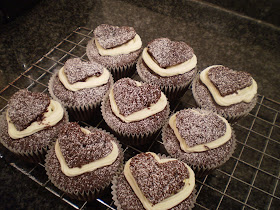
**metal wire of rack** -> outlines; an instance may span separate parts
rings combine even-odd
[[[260,95],[259,94],[257,106],[252,110],[250,114],[233,125],[237,139],[237,146],[233,156],[221,167],[217,169],[211,174],[203,178],[197,180],[197,197],[195,209],[277,209],[280,204],[280,117],[280,103]],[[22,73],[12,82],[6,87],[0,91],[0,112],[2,113],[6,108],[9,98],[19,89],[26,88],[32,91],[47,92],[48,81],[54,72],[63,66],[65,61],[70,58],[78,57],[84,60],[88,60],[85,52],[86,44],[92,37],[93,30],[83,27],[79,27],[70,34],[28,69]],[[18,160],[9,152],[3,153],[4,148],[0,146],[0,162],[3,159],[16,169],[24,174],[47,190],[61,199],[75,209],[84,209],[96,204],[102,209],[115,209],[110,192],[94,201],[96,203],[76,201],[69,198],[62,192],[53,186],[46,176],[43,164],[30,165]],[[123,145],[126,160],[138,153],[148,151],[167,154],[162,144],[161,137],[159,134],[156,140],[147,145],[139,147],[135,147]],[[190,88],[185,94],[173,107],[173,112],[188,107],[196,107]],[[96,126],[105,129],[109,129],[102,119]],[[138,76],[134,73],[133,78],[139,80]],[[84,126],[88,124],[81,122]]]

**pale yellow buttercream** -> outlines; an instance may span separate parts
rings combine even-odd
[[[124,174],[126,179],[139,199],[143,205],[145,209],[154,210],[162,210],[169,209],[177,205],[183,201],[190,196],[190,195],[194,189],[195,185],[195,176],[193,171],[188,165],[184,163],[184,164],[187,168],[189,173],[189,178],[185,179],[184,182],[185,184],[182,189],[175,194],[154,205],[146,198],[140,189],[132,174],[130,170],[130,164],[131,160],[130,158],[125,165],[124,170]],[[155,153],[149,152],[148,153],[153,155],[153,156],[159,163],[163,163],[172,161],[176,161],[176,159],[160,159]]]
[[[214,65],[207,68],[200,73],[200,79],[207,87],[214,99],[216,103],[220,105],[221,106],[230,106],[230,105],[239,103],[243,101],[248,103],[251,102],[254,97],[257,93],[257,85],[256,81],[252,78],[252,85],[243,89],[239,90],[235,93],[228,95],[224,96],[221,96],[218,90],[210,80],[208,76],[208,72],[211,68],[220,66],[222,65]]]
[[[7,111],[6,115],[6,119],[8,124],[8,132],[10,137],[14,139],[17,139],[32,135],[33,134],[46,128],[47,127],[56,125],[63,117],[64,113],[64,111],[60,103],[56,101],[52,100],[50,100],[50,104],[47,109],[47,110],[48,111],[43,114],[43,120],[41,121],[36,121],[32,123],[28,127],[21,131],[18,131],[15,126],[11,121]]]
[[[183,74],[191,70],[196,67],[197,63],[197,58],[195,54],[193,54],[193,57],[187,61],[183,62],[183,63],[165,68],[161,68],[151,57],[147,51],[147,47],[146,49],[145,47],[142,53],[142,58],[149,68],[157,74],[163,77],[175,76],[176,75]]]

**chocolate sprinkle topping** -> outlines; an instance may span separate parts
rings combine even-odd
[[[133,27],[124,26],[122,27],[114,26],[106,24],[101,24],[103,25],[99,25],[94,31],[94,37],[103,48],[107,49],[111,48],[116,47],[125,43],[131,40],[135,37],[136,33]]]
[[[252,78],[250,74],[246,72],[239,71],[235,71],[227,67],[221,66],[211,68],[208,72],[208,76],[211,81],[216,87],[219,91],[221,95],[222,96],[231,95],[229,94],[237,93],[237,90],[240,90],[249,86],[252,84]]]
[[[103,72],[104,67],[100,64],[96,62],[84,62],[79,58],[74,58],[66,61],[64,68],[64,72],[69,82],[69,83],[73,84],[73,83],[85,81],[88,77],[95,76],[100,76]]]
[[[156,103],[159,99],[161,96],[161,91],[159,87],[154,85],[148,84],[142,84],[142,86],[137,86],[136,82],[133,80],[129,78],[124,78],[119,80],[115,83],[115,84],[113,88],[114,98],[117,105],[120,111],[120,114],[127,116],[142,109],[147,108],[152,104]]]
[[[112,150],[112,143],[108,139],[104,133],[97,130],[89,134],[85,134],[80,127],[77,122],[74,122],[65,124],[58,136],[59,145],[63,156],[69,168],[77,167],[81,167],[81,166],[89,163],[104,157],[110,154]]]
[[[208,111],[202,110],[196,110],[196,113],[191,109],[180,110],[176,115],[176,127],[178,128],[180,136],[185,140],[188,146],[193,147],[193,146],[214,141],[224,135],[226,131],[226,124],[219,118],[217,114]]]
[[[50,103],[50,99],[48,95],[41,93],[39,93],[31,92],[25,89],[17,91],[11,98],[10,97],[8,113],[11,120],[14,125],[15,125],[16,129],[21,131],[28,127],[32,122],[37,121],[41,121],[43,116],[43,114],[47,109]]]
[[[132,158],[130,164],[130,168],[131,172],[139,187],[141,191],[148,200],[154,205],[158,203],[176,193],[184,186],[183,180],[189,177],[189,172],[185,165],[181,162],[177,160],[164,163],[158,163],[152,155],[148,153],[141,153]]]
[[[161,68],[164,68],[176,65],[184,62],[192,58],[194,53],[192,48],[189,46],[184,42],[179,42],[171,41],[170,39],[166,38],[158,38],[148,44],[147,49],[148,47],[148,52],[155,60]]]

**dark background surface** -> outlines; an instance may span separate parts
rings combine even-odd
[[[280,87],[279,83],[280,53],[279,0],[262,1],[235,1],[231,0],[223,1],[214,0],[196,1],[147,1],[82,0],[78,1],[70,0],[38,0],[21,6],[19,1],[12,1],[12,7],[8,5],[1,5],[0,52],[0,90],[5,87],[32,64],[38,60],[65,37],[79,26],[83,26],[93,29],[100,24],[105,23],[116,25],[126,25],[133,26],[141,37],[144,47],[150,41],[159,37],[168,37],[173,40],[184,41],[192,46],[198,58],[198,68],[201,70],[213,64],[222,64],[231,68],[250,72],[257,82],[259,87],[259,93],[280,102],[279,91]],[[62,200],[58,199],[24,175],[12,167],[0,158],[0,198],[1,204],[0,208],[15,209],[39,209],[52,208],[61,209],[70,208]]]

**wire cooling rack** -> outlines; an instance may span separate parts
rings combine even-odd
[[[259,95],[257,105],[248,116],[239,121],[233,125],[237,139],[237,146],[233,156],[221,167],[208,176],[197,180],[197,197],[195,209],[279,209],[280,203],[280,184],[279,180],[280,172],[280,103]],[[57,45],[27,70],[19,75],[17,79],[12,82],[6,87],[0,91],[0,112],[2,113],[6,108],[8,99],[19,89],[26,88],[32,91],[41,92],[47,92],[47,88],[48,82],[54,71],[61,68],[67,59],[77,57],[88,61],[85,51],[87,42],[93,37],[93,30],[83,27],[79,27]],[[4,160],[44,188],[76,209],[84,209],[94,207],[96,209],[115,209],[110,193],[110,189],[103,196],[92,202],[84,202],[72,200],[55,187],[52,184],[47,178],[43,164],[31,165],[21,161],[3,147],[0,147],[0,161]],[[126,160],[140,152],[150,151],[167,154],[162,144],[161,137],[160,134],[154,141],[147,145],[139,147],[135,147],[123,145],[124,152]],[[177,103],[172,105],[173,112],[188,107],[196,107],[191,91],[189,89],[182,98]],[[108,130],[109,129],[103,119],[96,126]],[[134,73],[133,78],[139,80],[138,76]],[[81,124],[88,125],[85,123],[81,122]]]

